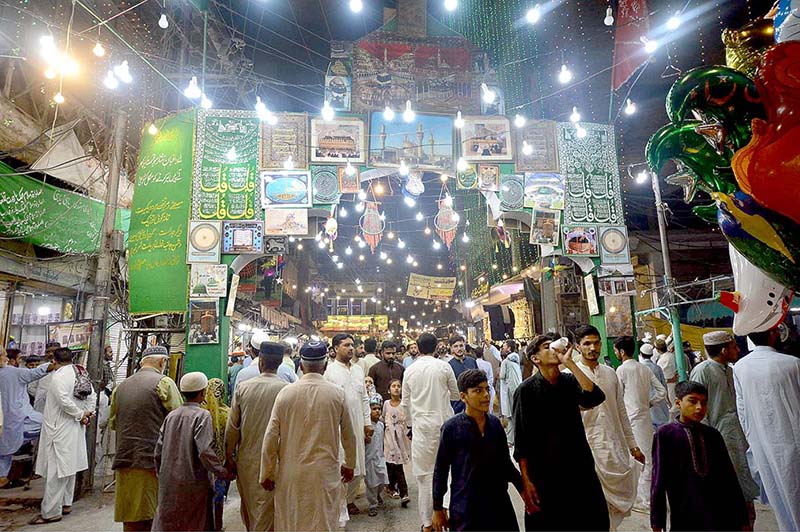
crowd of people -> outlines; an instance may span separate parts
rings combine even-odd
[[[347,334],[305,343],[299,350],[275,341],[251,342],[242,358],[232,357],[227,383],[195,371],[183,375],[177,384],[164,373],[170,357],[166,347],[150,346],[142,353],[139,370],[116,386],[102,389],[110,398],[108,427],[117,434],[113,463],[116,485],[115,518],[127,530],[223,530],[222,512],[231,481],[236,481],[242,520],[247,531],[336,530],[345,527],[352,514],[377,515],[390,499],[404,509],[411,505],[406,471],[414,477],[418,495],[415,505],[422,530],[519,530],[509,491],[510,483],[524,501],[526,530],[615,530],[632,511],[649,512],[652,530],[753,530],[756,498],[771,505],[781,530],[800,529],[800,414],[800,359],[778,352],[778,331],[751,334],[752,352],[740,359],[738,344],[728,332],[718,331],[704,335],[705,357],[692,352],[684,362],[690,379],[679,382],[675,352],[669,338],[616,338],[612,348],[620,363],[615,369],[607,362],[599,330],[585,325],[574,332],[573,343],[556,335],[538,335],[521,346],[513,339],[471,347],[458,333],[442,340],[427,332],[406,343],[359,339]],[[68,349],[50,345],[47,358],[26,369],[17,353],[0,353],[0,388],[2,411],[0,441],[0,488],[7,482],[12,455],[38,439],[35,472],[45,478],[44,500],[33,524],[56,522],[71,512],[76,474],[87,468],[85,428],[95,414],[97,392]],[[361,493],[366,494],[367,508],[356,505]],[[42,393],[41,412],[34,405]]]

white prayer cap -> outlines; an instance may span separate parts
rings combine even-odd
[[[727,344],[733,340],[732,336],[729,332],[725,331],[713,331],[703,335],[703,341],[705,346],[722,345]]]
[[[166,347],[158,345],[154,345],[146,348],[142,355],[142,359],[149,357],[160,357],[167,358],[169,357],[169,353]]]
[[[270,341],[268,333],[262,329],[254,329],[253,332],[250,343],[252,348],[259,352],[262,342]]]
[[[197,392],[206,388],[208,384],[208,378],[201,372],[190,372],[183,376],[180,381],[180,391],[186,393]]]
[[[663,334],[660,334],[656,336],[657,341],[658,340],[662,340],[666,342],[667,338],[667,335]]]
[[[649,344],[643,344],[640,348],[640,353],[644,354],[646,356],[652,356],[654,347],[652,346],[654,345],[647,343]]]

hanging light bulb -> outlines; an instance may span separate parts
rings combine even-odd
[[[461,239],[463,243],[468,243],[470,239],[467,233],[465,232],[462,237],[462,239]]]
[[[383,117],[385,121],[393,121],[395,117],[395,113],[388,104],[387,104],[383,112]]]
[[[488,87],[485,83],[481,83],[481,87],[482,98],[485,104],[493,104],[496,99],[496,92]]]
[[[273,113],[271,111],[267,111],[266,120],[267,124],[272,126],[277,124],[278,120],[277,116]]]
[[[232,161],[236,160],[237,157],[237,153],[235,147],[231,147],[226,153],[225,156],[228,161]]]
[[[367,196],[367,193],[362,189],[360,189],[357,195],[358,199],[364,201],[362,200],[366,200]]]
[[[529,24],[534,24],[538,22],[541,17],[541,10],[539,4],[535,4],[533,8],[529,9],[526,15],[526,19]]]
[[[204,109],[208,109],[212,108],[213,104],[211,100],[207,98],[205,94],[204,93],[201,97],[200,106]]]
[[[362,203],[357,203],[355,207],[356,211],[360,213],[361,212],[363,212],[364,208],[364,204]],[[364,242],[363,241],[359,241],[359,247],[363,247]]]
[[[341,207],[338,212],[339,212],[339,216],[343,218],[348,216],[348,212],[345,207]]]
[[[162,12],[160,17],[158,21],[158,26],[163,29],[167,29],[169,26],[169,22],[167,17],[166,14]]]
[[[533,146],[530,145],[527,141],[528,140],[523,140],[522,150],[523,154],[528,156],[533,154]]]
[[[631,100],[627,98],[626,105],[624,111],[626,115],[632,115],[636,112],[637,108],[635,103]]]
[[[266,121],[269,111],[259,96],[256,96],[256,101],[255,108],[258,118],[263,121]]]
[[[469,165],[468,163],[464,157],[459,157],[459,158],[456,165],[457,171],[461,172],[465,172],[469,169]]]
[[[379,255],[380,259],[382,260],[386,260],[388,256],[386,252],[382,251],[381,251]]]
[[[561,84],[566,84],[570,82],[573,78],[573,74],[569,69],[566,64],[562,64],[561,68],[558,75],[558,79]]]
[[[587,135],[587,130],[579,124],[576,124],[576,137],[579,138],[585,138]]]
[[[345,254],[347,255],[351,255],[353,252],[352,248],[349,246],[348,245],[345,249]]]
[[[321,116],[324,121],[330,121],[334,119],[335,113],[334,109],[331,106],[329,102],[325,99],[321,112]]]
[[[520,128],[524,127],[526,122],[526,118],[522,115],[518,114],[515,115],[514,123],[515,127]]]
[[[651,54],[655,52],[659,46],[658,40],[653,39],[652,41],[645,36],[641,36],[640,39],[644,46],[644,49],[647,54]]]
[[[59,92],[54,95],[53,100],[56,104],[63,104],[65,101],[65,99],[61,92]]]
[[[581,120],[581,116],[577,109],[577,107],[572,107],[572,112],[569,118],[570,122],[577,123]]]
[[[118,88],[118,82],[116,78],[109,69],[106,76],[103,81],[105,87],[112,90]]]
[[[295,164],[293,160],[293,157],[290,153],[283,163],[283,168],[286,170],[291,170],[295,168]]]
[[[404,121],[408,123],[414,121],[416,115],[412,108],[410,100],[406,100],[405,109],[402,116]]]
[[[373,192],[377,195],[382,195],[385,191],[384,187],[381,183],[377,183],[373,188]]]
[[[636,175],[636,179],[635,180],[637,184],[642,184],[646,182],[650,176],[650,175],[646,170],[642,170]]]
[[[680,11],[676,11],[676,12],[673,16],[669,18],[666,24],[667,30],[672,31],[677,30],[680,26],[682,22],[680,16]]]
[[[458,6],[458,0],[445,0],[444,2],[444,6],[446,10],[452,12],[456,10]]]
[[[407,206],[412,208],[416,205],[416,201],[412,198],[409,196],[404,196],[404,202]]]
[[[363,8],[363,1],[361,0],[350,0],[349,2],[349,6],[352,12],[356,13],[360,12]]]
[[[44,35],[39,39],[40,45],[40,52],[43,58],[46,60],[52,61],[58,53],[55,43],[55,41],[52,35]]]
[[[102,57],[104,56],[106,52],[104,46],[98,41],[93,48],[93,54],[97,57]]]
[[[398,172],[401,176],[407,176],[409,173],[409,169],[404,160],[401,160],[399,165]]]
[[[432,246],[434,250],[438,250],[441,248],[441,244],[436,240],[435,239]]]
[[[152,136],[153,136],[157,135],[159,130],[155,124],[156,123],[151,123],[148,128],[148,133]]]
[[[387,238],[389,239],[393,239],[395,238],[395,234],[394,232],[390,230],[387,234]]]
[[[197,76],[192,76],[188,85],[183,92],[185,97],[193,100],[200,98],[202,94],[197,82]]]
[[[355,167],[351,164],[349,160],[348,160],[344,171],[346,175],[352,177],[356,172],[356,171]]]
[[[418,221],[422,221],[424,218],[423,214],[420,212],[418,212],[415,217],[416,220]]]
[[[54,79],[57,75],[55,71],[51,68],[47,68],[44,72],[45,77],[48,79]]]
[[[613,11],[611,6],[608,6],[606,12],[605,18],[604,18],[603,22],[605,26],[612,26],[614,22]]]
[[[431,230],[427,225],[424,230],[424,234],[426,235],[430,235],[431,234]]]
[[[128,84],[132,82],[132,77],[130,73],[128,64],[127,60],[123,60],[120,64],[115,66],[113,70],[115,77],[124,83]]]
[[[406,245],[404,241],[403,240],[398,238],[397,247],[400,249],[404,249]]]
[[[454,126],[458,129],[460,129],[464,127],[465,123],[464,118],[463,120],[461,111],[458,111],[456,117],[454,121]]]
[[[453,200],[452,195],[451,197],[449,193],[447,193],[443,201],[444,201],[444,205],[448,207],[452,207],[453,205]],[[457,217],[457,213],[453,213],[456,214]]]

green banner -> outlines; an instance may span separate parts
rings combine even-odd
[[[258,173],[260,122],[254,112],[237,110],[200,110],[197,116],[197,143],[194,167],[194,181],[192,213],[194,219],[223,220],[247,220],[261,218],[260,194],[258,184]]]
[[[191,203],[193,141],[194,137],[194,111],[189,111],[157,121],[158,135],[143,134],[135,188],[129,240],[129,311],[134,314],[161,312],[187,312],[187,306],[189,269],[186,263],[188,223]]]
[[[23,175],[15,175],[16,170],[0,162],[0,234],[43,247],[65,253],[94,253],[99,249],[100,233],[105,207],[104,203],[80,194],[62,189]],[[117,208],[116,229],[127,232],[130,220],[130,210]]]

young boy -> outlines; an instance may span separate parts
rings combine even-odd
[[[366,493],[369,505],[368,514],[372,518],[377,515],[377,506],[383,502],[380,495],[383,486],[389,483],[384,454],[384,425],[380,418],[382,413],[383,400],[381,396],[376,394],[370,400],[370,414],[374,433],[367,437],[367,441],[365,453],[365,475]]]
[[[654,531],[660,532],[666,529],[667,513],[667,497],[670,505],[670,530],[747,530],[749,526],[748,510],[737,477],[721,435],[716,429],[701,423],[706,414],[708,395],[707,387],[691,380],[676,384],[676,406],[680,412],[678,420],[659,428],[655,435],[652,452],[653,456],[653,468],[651,494],[651,526]]]
[[[465,405],[465,410],[443,423],[433,479],[433,530],[519,531],[515,512],[508,494],[508,482],[512,483],[523,494],[522,478],[510,459],[505,431],[499,419],[489,414],[490,397],[487,376],[482,370],[467,369],[458,377],[458,386],[461,400]],[[448,474],[452,475],[450,509],[450,517],[442,505],[447,488]],[[528,511],[532,506],[532,501],[528,495],[523,495]]]

